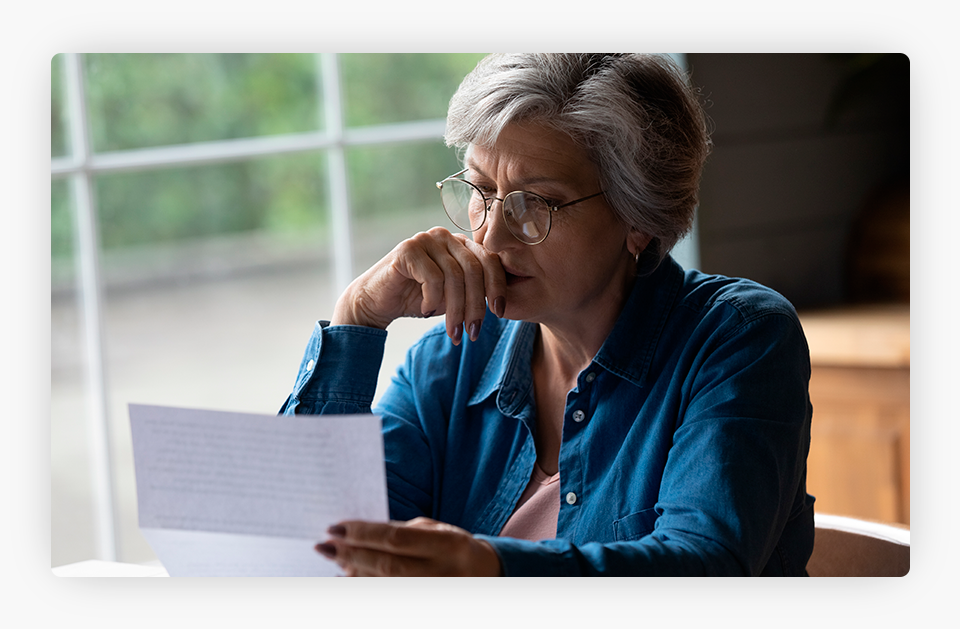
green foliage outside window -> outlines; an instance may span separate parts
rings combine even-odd
[[[346,126],[363,126],[426,119],[445,118],[449,101],[465,75],[475,67],[484,54],[345,54],[340,56],[345,106],[344,118]]]
[[[83,56],[93,149],[99,152],[317,130],[322,120],[314,56],[307,54],[88,54]]]
[[[317,55],[308,54],[85,54],[83,60],[93,151],[101,152],[321,130],[323,117]],[[101,243],[104,251],[241,232],[300,233],[326,230],[328,219],[327,175],[323,153],[302,153],[205,166],[182,166],[138,172],[98,175],[95,184]],[[445,117],[447,105],[459,82],[483,54],[345,54],[340,56],[346,126],[360,126]],[[379,145],[347,149],[347,161],[351,200],[356,218],[368,221],[437,206],[434,182],[453,171],[456,163],[453,151],[439,141],[429,143]],[[54,181],[52,192],[52,251],[54,259],[71,255],[69,203],[66,182]],[[69,154],[61,63],[55,56],[52,66],[52,156]]]
[[[51,190],[51,247],[54,257],[69,258],[73,251],[73,242],[72,238],[73,224],[71,214],[71,209],[69,185],[66,180],[53,180]]]
[[[257,229],[294,230],[322,226],[326,221],[326,184],[323,156],[316,154],[283,155],[240,162],[196,167],[182,167],[140,172],[103,175],[97,178],[101,245],[106,249],[219,235]]]
[[[61,60],[58,56],[53,58],[51,70],[51,147],[52,157],[66,156],[70,151],[67,125],[64,78]]]

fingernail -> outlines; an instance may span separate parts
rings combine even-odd
[[[344,526],[339,524],[337,524],[329,527],[327,531],[329,535],[339,538],[343,538],[346,534],[346,530]]]
[[[462,324],[459,324],[454,328],[453,339],[454,344],[459,344],[462,338],[462,334],[463,330]]]
[[[332,559],[336,557],[337,551],[335,546],[329,543],[319,543],[314,547],[320,554],[329,559]]]
[[[494,313],[498,318],[502,318],[504,316],[505,308],[505,301],[502,296],[496,298],[493,305]]]
[[[480,319],[471,323],[469,327],[469,336],[472,342],[477,340],[482,322]]]
[[[436,310],[432,310],[429,312],[424,314],[423,317],[426,318],[433,317],[436,312]]]

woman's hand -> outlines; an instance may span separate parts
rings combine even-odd
[[[477,539],[463,529],[423,517],[405,522],[376,523],[361,521],[348,521],[332,526],[328,531],[332,539],[317,545],[317,551],[338,564],[348,576],[501,576],[501,566],[497,554],[487,542]]]
[[[476,340],[489,301],[491,310],[498,316],[502,316],[505,308],[505,273],[497,256],[461,234],[452,234],[446,229],[436,227],[402,242],[381,260],[350,284],[338,300],[331,323],[361,325],[384,329],[394,320],[401,317],[422,317],[445,314],[447,333],[456,344],[460,343],[464,327],[472,340]]]

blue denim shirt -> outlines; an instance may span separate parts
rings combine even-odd
[[[782,296],[753,282],[686,271],[669,258],[653,274],[638,279],[613,330],[567,396],[559,462],[561,500],[556,539],[537,542],[497,537],[530,478],[535,460],[535,398],[530,364],[537,327],[533,324],[499,319],[487,312],[478,341],[452,345],[440,324],[411,348],[374,412],[382,415],[390,516],[402,521],[422,515],[463,527],[489,541],[499,554],[505,575],[803,575],[814,542],[813,499],[804,490],[812,408],[808,399],[809,353],[796,313]],[[308,344],[292,394],[281,409],[283,414],[370,413],[387,332],[355,326],[332,326],[319,321]]]

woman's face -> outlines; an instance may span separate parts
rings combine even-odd
[[[619,313],[635,272],[635,258],[627,243],[640,237],[617,219],[604,198],[604,194],[553,212],[551,232],[541,244],[531,246],[518,241],[504,224],[501,202],[495,202],[483,226],[473,234],[475,241],[498,256],[507,274],[506,318],[552,324],[587,322],[608,310]],[[482,189],[486,196],[501,198],[513,191],[534,192],[560,205],[601,191],[597,169],[567,135],[534,123],[506,125],[493,147],[470,145],[465,156],[466,178]]]

